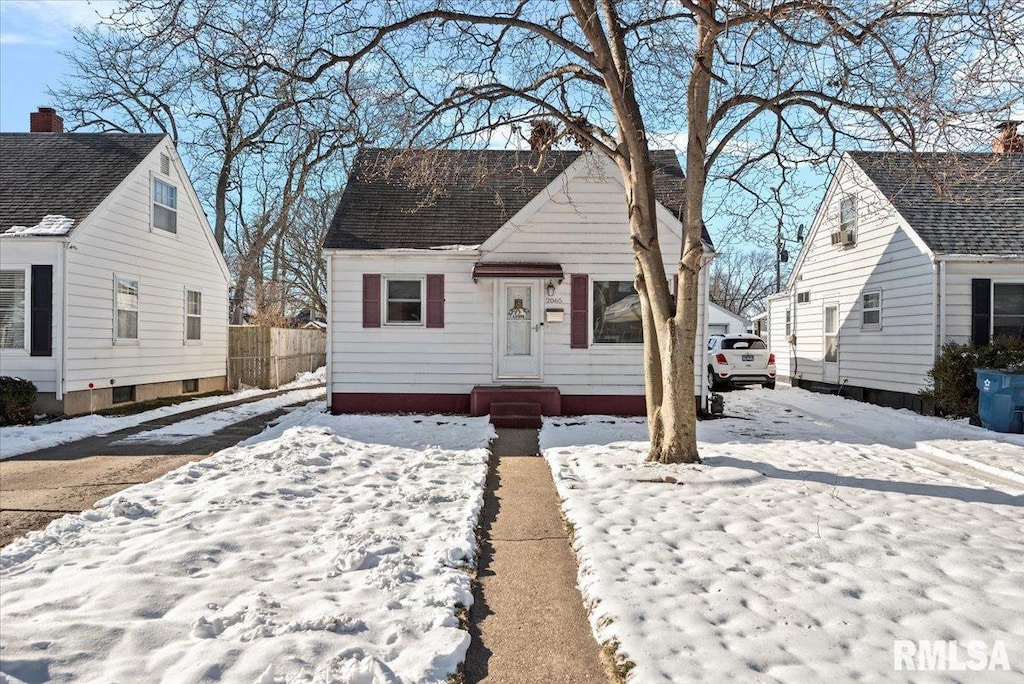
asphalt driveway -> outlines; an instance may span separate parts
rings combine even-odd
[[[42,529],[53,520],[69,513],[77,513],[92,507],[95,502],[133,485],[153,480],[191,461],[200,460],[259,433],[289,409],[279,409],[233,424],[214,433],[176,444],[155,444],[142,441],[125,441],[126,437],[226,408],[223,404],[199,411],[171,416],[103,436],[92,437],[0,461],[0,547],[31,531]],[[252,400],[266,399],[267,394]]]

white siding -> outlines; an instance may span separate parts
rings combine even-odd
[[[332,257],[331,326],[331,392],[432,393],[468,393],[475,384],[490,383],[492,372],[492,282],[486,279],[474,284],[472,277],[473,259],[442,256],[380,256],[364,257],[336,254]],[[443,274],[445,278],[445,327],[439,328],[382,326],[378,328],[362,328],[362,277],[364,273],[407,275]]]
[[[0,237],[0,269],[26,269],[26,299],[30,299],[31,285],[30,266],[35,265],[49,265],[53,266],[52,333],[52,356],[30,356],[28,346],[22,350],[8,349],[0,350],[0,374],[24,378],[33,382],[40,393],[56,393],[58,389],[61,346],[61,253],[64,249],[64,240],[32,237]],[[26,314],[26,331],[30,326],[31,312]]]
[[[227,280],[207,225],[172,145],[165,139],[72,234],[72,247],[68,254],[68,308],[67,391],[87,389],[90,382],[100,387],[149,383],[225,375],[227,347]],[[137,343],[114,343],[114,307],[113,286],[115,274],[139,279],[139,339]],[[177,186],[177,235],[151,229],[151,188],[154,175]],[[185,288],[202,291],[202,340],[198,343],[184,341],[184,296]],[[168,154],[172,160],[171,178],[160,174],[159,153]]]
[[[779,374],[787,379],[793,374],[805,380],[823,381],[823,308],[828,302],[839,304],[839,381],[857,386],[915,393],[925,385],[925,374],[933,363],[935,269],[930,257],[890,205],[857,167],[844,161],[816,217],[788,298],[772,300],[772,344],[779,362]],[[858,198],[857,243],[851,247],[832,246],[830,234],[839,228],[839,202],[845,193],[855,193]],[[861,324],[861,294],[876,290],[882,293],[881,330],[864,329]],[[785,342],[785,308],[791,308],[796,345],[791,348]],[[797,293],[809,292],[809,302],[797,303]]]
[[[767,342],[770,350],[775,353],[776,363],[777,381],[782,384],[789,384],[791,379],[795,348],[787,342],[786,325],[786,311],[791,309],[791,299],[784,294],[768,299],[768,337]]]
[[[1024,259],[1013,261],[975,262],[948,261],[942,266],[946,269],[945,280],[945,325],[946,341],[969,342],[971,338],[971,324],[972,304],[971,281],[975,278],[983,278],[998,282],[1024,282]]]
[[[745,333],[750,324],[749,321],[714,303],[708,303],[708,320],[709,326],[719,326],[724,334],[736,334]],[[709,335],[713,334],[714,330],[709,330]]]
[[[549,305],[565,309],[564,321],[543,326],[543,384],[558,387],[562,394],[643,395],[642,345],[593,345],[586,349],[570,349],[570,274],[588,274],[591,289],[594,280],[633,280],[633,266],[622,187],[613,175],[619,173],[612,166],[605,175],[582,174],[569,180],[492,251],[481,254],[403,254],[359,255],[332,251],[331,294],[331,392],[402,392],[467,394],[477,384],[494,384],[494,281],[485,278],[474,284],[471,275],[474,262],[553,262],[561,264],[566,277],[549,300]],[[445,274],[445,328],[439,329],[404,327],[362,328],[362,274]],[[663,225],[660,238],[670,280],[680,253],[680,238]],[[697,335],[698,361],[695,374],[699,394],[703,377],[704,306],[700,306]],[[700,302],[706,301],[706,278],[701,278]]]

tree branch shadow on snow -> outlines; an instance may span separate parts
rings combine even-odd
[[[832,487],[842,487],[857,488],[919,496],[929,496],[953,499],[969,503],[980,503],[1024,507],[1024,495],[1014,495],[993,489],[979,489],[955,486],[907,482],[839,475],[835,473],[812,470],[785,470],[760,461],[744,460],[728,456],[710,456],[703,459],[703,464],[712,467],[721,466],[752,470],[770,478],[808,482],[815,482]]]

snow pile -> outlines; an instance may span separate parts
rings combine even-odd
[[[282,387],[287,388],[293,386],[303,386],[313,384],[324,384],[326,380],[326,367],[322,366],[312,372],[301,372],[296,375],[294,381]]]
[[[73,219],[60,215],[45,215],[39,224],[28,227],[15,225],[8,229],[4,234],[14,236],[39,235],[45,235],[58,236],[67,235],[73,227],[74,223]]]
[[[317,682],[343,684],[370,682],[444,682],[463,660],[471,637],[460,626],[455,607],[472,603],[470,576],[476,550],[475,529],[483,498],[488,440],[494,433],[486,418],[402,417],[330,417],[311,407],[290,414],[292,423],[309,422],[305,427],[278,427],[246,447],[235,447],[99,502],[93,510],[63,518],[0,551],[0,608],[4,617],[0,680],[157,681]]]
[[[316,382],[323,369],[315,372],[311,381],[295,382],[274,390],[248,389],[225,395],[205,397],[125,416],[105,416],[88,415],[36,425],[0,427],[0,460],[42,449],[49,448],[88,437],[105,435],[135,427],[150,421],[187,412],[238,401],[294,387],[304,387]],[[301,397],[290,403],[306,400]],[[318,382],[323,382],[322,376]]]
[[[745,417],[699,424],[703,466],[663,466],[643,462],[647,447],[644,421],[594,417],[546,420],[540,441],[575,534],[574,546],[580,561],[579,581],[598,641],[618,643],[620,656],[634,663],[629,682],[678,681],[906,681],[917,674],[894,671],[894,640],[982,641],[990,653],[1002,643],[1013,671],[955,672],[957,682],[1019,682],[1024,660],[1024,538],[1021,534],[1021,492],[985,479],[982,473],[937,459],[917,449],[929,430],[941,436],[945,421],[794,390],[747,390],[728,394],[727,412]],[[989,432],[955,426],[958,450],[1003,437]]]

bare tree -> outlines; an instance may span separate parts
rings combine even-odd
[[[590,151],[610,157],[622,175],[644,327],[644,366],[652,460],[697,462],[693,376],[702,226],[720,212],[751,213],[779,201],[769,189],[788,184],[799,165],[834,160],[836,149],[878,145],[915,151],[976,144],[978,122],[1002,115],[1021,101],[1023,7],[1018,0],[670,0],[637,3],[600,0],[458,2],[454,0],[254,0],[243,10],[221,10],[214,0],[128,0],[132,26],[121,39],[151,47],[140,54],[100,43],[91,55],[101,61],[106,47],[130,56],[101,73],[93,89],[112,81],[114,98],[94,100],[89,113],[118,107],[121,96],[132,104],[119,120],[131,125],[158,120],[173,131],[193,102],[179,103],[174,78],[195,73],[224,88],[223,108],[210,115],[221,153],[236,149],[240,129],[266,134],[259,121],[234,105],[255,100],[271,113],[279,102],[304,102],[305,86],[342,86],[348,101],[340,110],[362,112],[362,120],[388,123],[369,136],[377,142],[443,146],[459,141],[479,144],[497,129],[546,118],[555,125],[546,139],[552,144],[568,136]],[[684,241],[678,261],[677,307],[673,307],[657,233],[651,149],[661,137],[685,137]],[[204,47],[198,65],[179,56],[181,46]],[[225,176],[244,190],[246,164],[236,165]],[[267,141],[258,137],[251,149],[262,152]],[[267,73],[283,77],[283,91]]]
[[[774,274],[776,254],[772,250],[754,249],[746,251],[736,249],[719,252],[712,263],[710,276],[709,297],[715,303],[741,316],[750,316],[765,310],[765,298],[776,291]]]
[[[769,202],[757,185],[766,177],[789,174],[801,162],[826,160],[841,146],[882,143],[912,150],[943,144],[956,129],[965,130],[1020,100],[1020,89],[1005,75],[1006,66],[1019,65],[1024,9],[1017,0],[789,0],[781,3],[746,0],[683,0],[621,3],[608,0],[567,0],[563,2],[375,2],[325,0],[306,12],[298,28],[319,36],[319,45],[289,67],[271,55],[260,61],[312,82],[339,72],[353,80],[370,78],[408,105],[405,141],[414,144],[444,145],[460,139],[476,141],[495,128],[544,116],[592,150],[613,160],[622,174],[645,333],[644,363],[652,460],[698,462],[692,368],[696,337],[698,272],[703,264],[701,234],[710,184],[729,182],[731,203],[746,195],[756,204]],[[683,216],[684,240],[678,263],[678,306],[673,310],[656,229],[651,147],[657,133],[685,132],[686,203]]]
[[[258,2],[244,8],[214,0],[127,0],[99,26],[76,30],[76,48],[66,53],[73,73],[54,94],[73,127],[134,132],[157,130],[169,134],[181,150],[201,198],[212,211],[215,237],[229,258],[235,280],[231,305],[233,320],[239,322],[252,283],[261,287],[264,252],[280,245],[295,202],[304,195],[311,179],[344,175],[344,163],[339,154],[357,138],[358,120],[344,106],[343,90],[354,93],[353,85],[327,76],[313,84],[294,79],[278,68],[239,68],[270,54],[299,54],[311,48],[302,35],[283,30],[302,6],[294,2]]]

